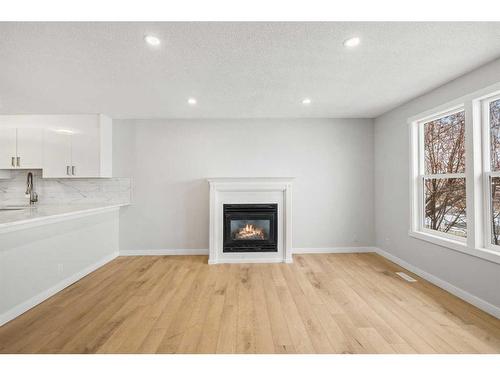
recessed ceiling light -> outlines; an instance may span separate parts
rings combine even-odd
[[[197,100],[194,98],[189,98],[188,100],[188,104],[193,105],[197,104]]]
[[[155,36],[151,35],[146,35],[144,38],[144,39],[148,44],[152,46],[156,46],[160,45],[161,42],[159,38]]]
[[[354,47],[359,45],[361,40],[360,39],[359,37],[351,37],[353,38],[346,39],[343,43],[344,46],[347,47]]]
[[[311,104],[311,102],[312,102],[310,98],[305,98],[302,100],[302,104],[307,105]]]

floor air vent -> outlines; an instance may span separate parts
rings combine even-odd
[[[405,280],[409,282],[417,282],[417,280],[415,279],[403,272],[396,272],[396,274]]]

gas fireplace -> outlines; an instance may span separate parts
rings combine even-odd
[[[223,253],[239,252],[277,252],[277,204],[223,204],[224,220]]]

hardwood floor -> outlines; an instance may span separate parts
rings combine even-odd
[[[319,255],[294,255],[294,264],[208,265],[205,256],[133,257],[120,257],[0,328],[0,353],[500,353],[500,321],[410,273],[418,282],[409,284],[394,273],[404,269],[375,254],[323,254]]]

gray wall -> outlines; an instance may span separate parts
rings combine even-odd
[[[293,194],[293,248],[319,248],[374,245],[373,206],[373,121],[364,119],[295,119],[291,120],[128,120],[114,121],[114,175],[132,178],[132,205],[122,211],[120,222],[120,248],[124,250],[175,249],[208,249],[208,217],[209,199],[207,177],[262,176],[296,177]]]
[[[409,237],[409,172],[408,131],[407,118],[419,113],[493,84],[500,80],[500,60],[496,60],[429,93],[413,100],[375,119],[375,208],[376,242],[377,246],[413,265],[446,281],[496,306],[500,306],[500,265],[485,260]]]

